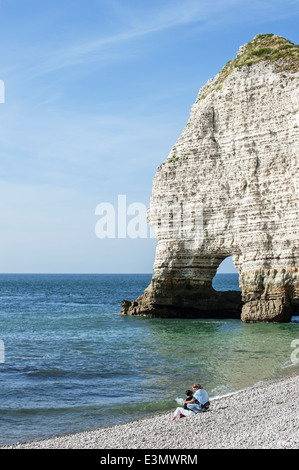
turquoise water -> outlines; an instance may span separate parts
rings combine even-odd
[[[151,281],[151,275],[4,275],[0,276],[0,337],[5,347],[5,362],[0,364],[1,383],[0,392],[0,445],[64,434],[124,422],[150,413],[176,408],[175,398],[184,396],[184,390],[196,382],[201,382],[211,397],[219,396],[295,372],[299,365],[292,362],[292,341],[299,338],[297,319],[288,324],[245,324],[238,320],[153,319],[142,317],[128,317],[119,315],[121,299],[136,299]],[[222,290],[238,289],[238,275],[216,275],[213,287]]]

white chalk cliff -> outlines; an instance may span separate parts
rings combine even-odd
[[[299,117],[298,112],[299,95],[298,80],[298,47],[281,37],[267,34],[257,36],[249,43],[241,47],[235,59],[229,62],[217,76],[202,87],[191,110],[189,121],[164,162],[158,169],[154,178],[148,220],[156,232],[158,241],[152,281],[143,294],[134,301],[123,301],[122,314],[159,316],[202,317],[238,317],[245,321],[290,321],[292,315],[298,314],[299,290],[298,261],[299,257],[298,138]],[[242,295],[236,292],[219,293],[212,288],[212,280],[219,265],[227,256],[231,256],[238,271]]]

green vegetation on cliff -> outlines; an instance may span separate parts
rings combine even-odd
[[[204,99],[210,92],[217,89],[221,89],[223,81],[236,69],[240,69],[245,66],[249,66],[264,61],[275,64],[275,70],[278,72],[283,72],[294,73],[299,71],[299,46],[284,38],[273,34],[259,34],[253,38],[253,40],[241,47],[239,52],[236,58],[229,61],[218,75],[215,81],[207,88],[207,92],[200,97],[200,99]]]

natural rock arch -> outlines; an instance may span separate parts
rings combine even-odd
[[[215,275],[212,281],[212,286],[216,291],[237,290],[239,291],[239,274],[236,269],[234,265],[232,260],[232,256],[228,256],[220,263],[218,267]]]
[[[232,61],[213,79],[202,88],[191,110],[189,121],[165,162],[160,165],[154,178],[148,220],[156,232],[158,241],[152,281],[142,296],[133,302],[124,301],[122,313],[161,316],[195,316],[200,317],[241,316],[243,321],[289,321],[298,309],[299,289],[298,264],[299,214],[298,191],[298,129],[299,125],[298,108],[298,49],[285,39],[272,35],[259,35],[250,43],[242,47],[236,59]],[[212,280],[221,261],[231,254],[239,276],[239,282],[242,293],[242,301],[239,293],[218,293],[212,287]]]

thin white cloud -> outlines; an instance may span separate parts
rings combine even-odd
[[[166,6],[150,9],[147,11],[141,8],[140,11],[125,9],[121,3],[114,2],[125,21],[127,27],[125,31],[115,33],[105,37],[98,37],[86,40],[76,44],[72,44],[55,51],[51,55],[47,60],[41,62],[27,70],[30,76],[40,76],[51,72],[101,59],[110,58],[120,58],[114,51],[120,46],[125,46],[131,41],[135,41],[147,36],[180,26],[195,23],[199,21],[204,22],[208,25],[209,19],[212,19],[216,13],[225,9],[223,2],[217,1],[212,3],[205,0],[201,1],[190,0],[183,2],[172,2]],[[230,6],[236,4],[238,0],[231,0],[228,2]],[[128,48],[125,52],[122,48],[120,55],[128,54]]]
[[[108,59],[117,59],[130,53],[128,47],[124,48],[131,41],[135,41],[179,26],[197,23],[201,31],[212,29],[221,24],[247,24],[253,21],[262,23],[266,21],[275,20],[292,16],[298,11],[298,0],[258,0],[216,0],[212,2],[207,0],[189,0],[185,1],[170,1],[157,4],[148,4],[152,7],[145,8],[143,2],[139,9],[124,7],[123,3],[115,1],[113,3],[115,13],[121,17],[126,27],[124,31],[112,33],[109,37],[96,37],[63,47],[59,50],[53,51],[47,59],[28,69],[27,72],[31,77],[44,75],[48,73],[90,62]]]

